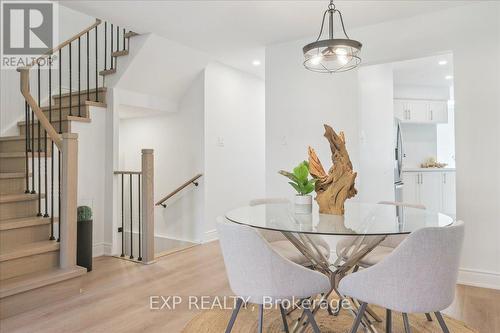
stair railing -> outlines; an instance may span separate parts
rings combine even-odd
[[[196,186],[199,186],[198,179],[202,177],[202,174],[198,174],[193,177],[185,182],[174,190],[158,201],[155,205],[157,206],[161,206],[165,209],[167,207],[165,202],[181,191],[187,187],[192,184]]]
[[[121,252],[120,257],[138,261],[145,263],[150,263],[154,261],[154,165],[153,149],[142,149],[142,162],[141,171],[114,171],[114,174],[119,177],[120,201],[119,223],[118,232],[121,233]]]
[[[81,105],[92,100],[99,102],[99,76],[103,75],[101,88],[104,84],[104,74],[111,69],[116,69],[116,52],[126,50],[126,31],[116,26],[116,35],[113,23],[108,33],[108,23],[104,21],[104,29],[97,30],[102,23],[101,19],[96,19],[95,23],[26,65],[17,69],[20,74],[20,90],[25,100],[23,125],[21,129],[25,137],[25,192],[38,196],[38,216],[50,219],[51,230],[49,239],[60,241],[60,266],[64,268],[76,265],[76,221],[78,169],[78,134],[69,133],[69,121],[83,116]],[[42,93],[45,97],[49,106],[42,108]],[[67,84],[68,94],[63,94],[63,84]],[[59,218],[58,229],[55,228],[56,217]],[[58,77],[57,86],[53,80],[54,75]],[[35,77],[30,75],[32,70],[37,72]],[[119,39],[123,40],[123,50],[120,46]],[[73,54],[73,49],[77,50],[76,60]],[[52,98],[58,98],[58,103],[53,103]],[[84,66],[84,73],[82,73],[82,62]],[[75,97],[78,101],[73,105]]]

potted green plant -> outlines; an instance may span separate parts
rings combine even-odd
[[[301,214],[308,214],[312,213],[312,197],[310,194],[315,188],[315,180],[309,177],[309,164],[307,161],[303,161],[290,172],[282,170],[279,171],[280,174],[286,177],[291,181],[287,182],[295,189],[297,193],[295,197],[295,212]]]
[[[87,206],[81,206],[77,208],[77,265],[87,268],[88,272],[92,270],[92,250],[93,246],[92,237],[93,230],[92,212],[91,208]]]

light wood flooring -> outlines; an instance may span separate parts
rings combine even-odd
[[[0,324],[0,332],[139,332],[143,333],[156,332],[180,332],[187,322],[199,312],[195,310],[188,310],[184,305],[174,311],[168,310],[149,310],[149,296],[156,295],[202,296],[207,295],[231,295],[217,241],[194,247],[159,259],[157,263],[146,266],[111,257],[100,257],[94,261],[94,270],[84,277],[82,293],[58,303],[3,320]],[[458,286],[456,301],[446,313],[485,333],[500,332],[500,291],[462,286]]]

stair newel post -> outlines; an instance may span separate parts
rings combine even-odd
[[[142,258],[144,263],[152,263],[154,260],[154,160],[153,149],[142,149],[142,187],[141,191],[142,197],[142,211],[141,209],[142,217],[142,241],[143,249]]]
[[[61,199],[61,205],[60,209],[61,213],[59,221],[60,251],[60,264],[61,268],[68,268],[76,266],[77,214],[77,193],[78,171],[78,134],[74,133],[62,133],[62,171],[61,184],[63,195]]]

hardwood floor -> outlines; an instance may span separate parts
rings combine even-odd
[[[219,250],[218,241],[198,246],[159,259],[157,263],[147,266],[111,257],[100,257],[94,261],[94,270],[85,276],[81,294],[61,302],[40,308],[2,321],[0,327],[0,332],[168,332],[180,332],[185,325],[200,310],[187,310],[187,301],[174,310],[150,310],[150,296],[160,295],[199,296],[231,295],[224,269],[224,264]],[[456,301],[446,312],[485,333],[500,332],[500,291],[462,286],[458,286]]]

